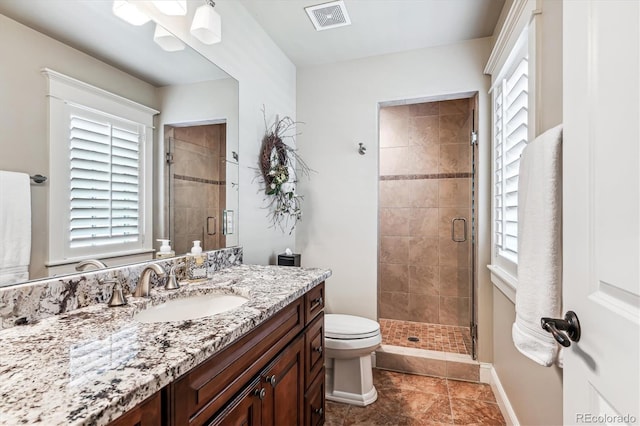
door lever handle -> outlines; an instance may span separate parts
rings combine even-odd
[[[550,318],[546,317],[541,318],[541,325],[543,329],[552,334],[556,341],[564,347],[568,347],[571,345],[571,341],[577,342],[580,340],[581,332],[580,324],[577,315],[572,311],[568,311],[563,319]],[[566,331],[566,334],[561,331]]]

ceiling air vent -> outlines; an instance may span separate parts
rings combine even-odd
[[[351,23],[343,0],[342,0],[306,7],[305,9],[317,31],[319,31],[352,24]]]

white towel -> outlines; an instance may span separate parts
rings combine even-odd
[[[516,294],[516,319],[512,329],[512,338],[517,349],[523,354],[543,366],[550,366],[555,362],[558,354],[558,345],[551,334],[542,329],[540,322],[541,317],[560,318],[562,303],[562,256],[561,224],[562,219],[562,126],[559,125],[543,133],[525,147],[520,160],[518,195],[518,284]]]
[[[29,279],[28,267],[30,262],[31,242],[31,211],[30,178],[28,174],[4,171],[0,171],[0,286],[24,281]]]

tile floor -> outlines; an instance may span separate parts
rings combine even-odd
[[[471,347],[470,332],[468,327],[441,325],[380,318],[379,321],[381,329],[383,344],[397,346],[430,350],[444,352],[455,353],[471,355]],[[416,337],[420,340],[416,342],[407,340],[410,337]]]
[[[374,384],[378,391],[378,401],[366,407],[361,407],[326,401],[325,426],[342,426],[363,425],[372,426],[421,425],[502,425],[506,424],[489,385],[447,379],[414,375],[374,369]]]

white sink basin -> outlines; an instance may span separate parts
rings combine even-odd
[[[174,299],[158,305],[150,307],[135,314],[132,319],[141,322],[148,323],[178,321],[201,318],[225,312],[240,306],[249,300],[242,296],[227,294],[206,294],[196,296]]]

